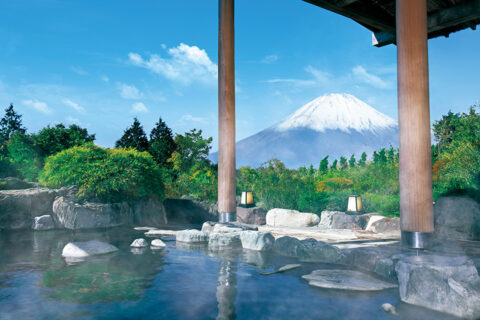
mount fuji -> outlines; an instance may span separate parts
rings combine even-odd
[[[236,167],[247,166],[257,167],[264,162],[274,158],[280,159],[287,167],[294,168],[312,164],[316,167],[322,158],[328,155],[330,163],[341,156],[350,157],[353,153],[358,160],[362,152],[369,154],[384,147],[398,147],[398,126],[395,120],[378,111],[364,102],[349,94],[329,94],[320,97],[304,105],[281,122],[271,127],[259,132],[236,143]],[[213,153],[210,157],[215,163],[218,158],[218,153]]]

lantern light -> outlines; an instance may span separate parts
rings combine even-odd
[[[351,195],[350,197],[349,195],[348,201],[347,212],[354,213],[361,213],[363,210],[361,197],[357,195]]]
[[[240,206],[245,208],[252,207],[254,206],[253,193],[252,191],[243,191],[241,195],[241,199]]]

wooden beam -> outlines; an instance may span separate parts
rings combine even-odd
[[[355,7],[355,10],[347,7],[340,7],[336,5],[334,0],[303,0],[312,4],[347,17],[352,19],[361,24],[368,26],[371,28],[388,32],[393,33],[395,32],[395,21],[393,17],[386,15],[384,11],[375,11],[375,7],[371,6],[359,6]]]
[[[423,244],[408,242],[413,239],[422,239],[422,235],[427,236],[434,232],[433,215],[432,174],[429,99],[428,57],[427,20],[427,7],[426,0],[396,0],[397,69],[399,134],[399,172],[400,194],[400,214],[402,237],[402,243],[407,246],[416,247],[423,247]]]
[[[428,21],[427,25],[428,31],[428,38],[432,38],[443,35],[447,37],[452,31],[451,30],[442,34],[442,30],[447,29],[454,26],[473,21],[474,25],[469,25],[469,27],[475,30],[479,18],[480,20],[480,0],[475,0],[470,2],[444,9],[428,16]],[[372,33],[372,45],[379,47],[395,43],[396,39],[394,33],[381,31]]]
[[[218,116],[218,137],[219,141],[218,162],[218,204],[219,218],[220,222],[228,222],[235,221],[236,202],[235,177],[236,170],[235,157],[235,76],[234,53],[234,0],[219,0],[219,31],[218,48],[219,52],[218,65]]]

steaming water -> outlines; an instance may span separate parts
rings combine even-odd
[[[0,232],[0,319],[190,319],[395,319],[381,310],[381,305],[386,302],[396,305],[403,318],[412,319],[451,319],[444,315],[399,303],[398,290],[394,289],[372,294],[349,293],[309,287],[301,276],[326,265],[307,263],[300,268],[286,273],[267,276],[260,275],[260,271],[268,271],[298,261],[274,255],[238,249],[219,252],[209,252],[205,246],[194,246],[176,245],[175,241],[167,241],[168,247],[160,250],[131,251],[129,244],[143,234],[126,228],[106,231],[71,234],[59,231],[37,232]],[[116,245],[120,250],[116,253],[91,259],[80,263],[69,264],[61,258],[61,252],[65,244],[71,241],[84,241],[96,239]]]

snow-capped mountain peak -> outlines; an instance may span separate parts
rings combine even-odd
[[[320,97],[306,104],[286,118],[284,121],[271,128],[278,131],[285,131],[291,129],[302,128],[306,128],[321,132],[328,130],[340,130],[346,132],[350,132],[351,130],[362,131],[366,130],[374,133],[382,129],[392,128],[397,126],[397,122],[393,119],[382,113],[355,97],[349,94],[329,94]]]

